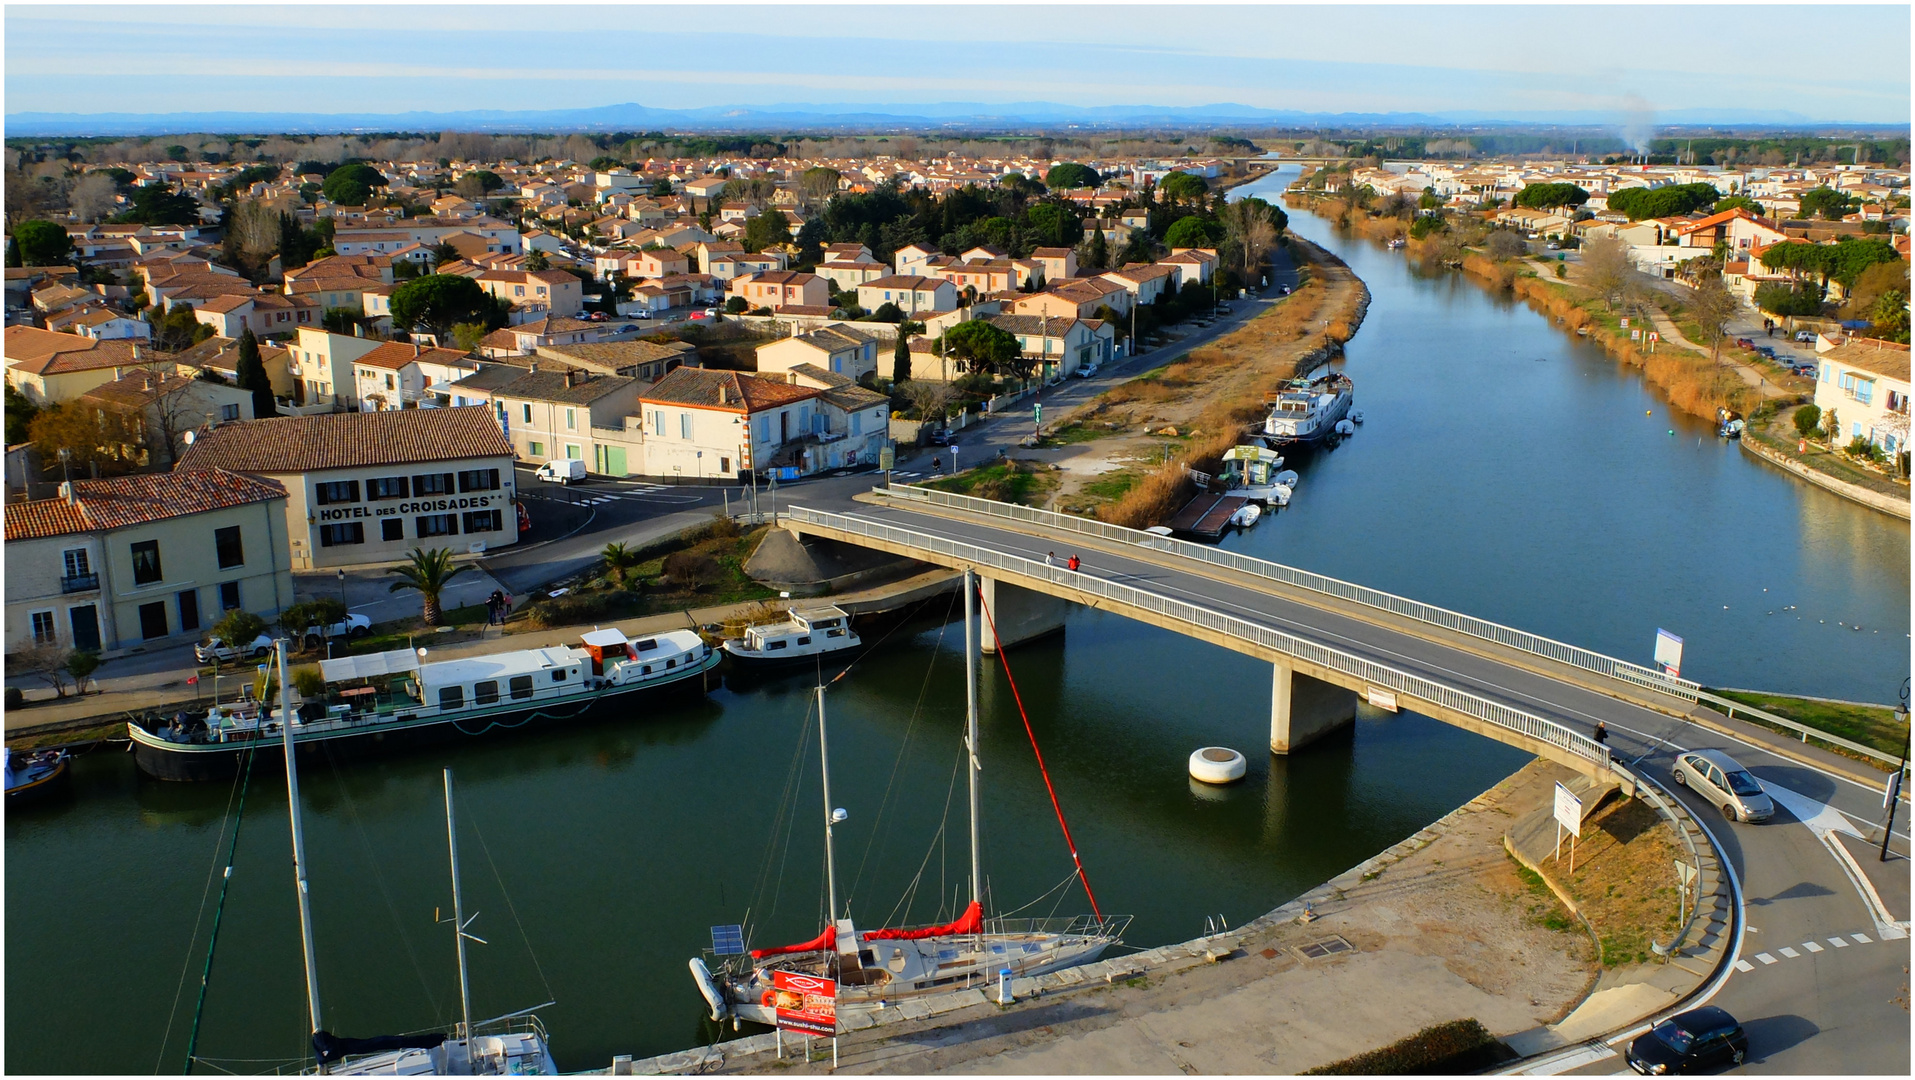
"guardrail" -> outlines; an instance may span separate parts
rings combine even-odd
[[[1077,533],[1188,558],[1385,611],[1515,649],[1681,699],[1716,706],[1732,719],[1736,713],[1797,733],[1804,743],[1811,738],[1881,762],[1892,771],[1900,765],[1898,758],[1771,713],[1712,694],[1693,681],[1675,678],[1647,667],[1429,604],[1280,564],[1216,548],[1081,517],[931,489],[905,486],[874,489],[874,493],[903,502],[917,502]]]
[[[795,505],[784,512],[787,519],[878,539],[1038,580],[1055,581],[1060,574],[1069,573],[1071,586],[1079,592],[1126,604],[1353,676],[1369,684],[1414,697],[1566,751],[1608,768],[1612,763],[1606,747],[1563,725],[1385,665],[1378,664],[1341,650],[1176,599],[1088,575],[1069,572],[1039,562],[926,533]]]

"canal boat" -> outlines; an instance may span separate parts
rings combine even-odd
[[[723,659],[694,630],[672,631],[631,640],[614,627],[585,633],[577,645],[515,650],[447,661],[423,662],[424,650],[403,649],[320,661],[326,691],[291,711],[292,743],[304,753],[322,746],[335,754],[368,752],[518,729],[533,723],[578,719],[613,702],[625,705],[670,691],[703,692],[703,677]],[[245,750],[275,736],[286,711],[255,707],[217,707],[201,717],[128,723],[139,768],[156,777],[171,780],[204,780],[232,778]]]
[[[846,820],[845,812],[832,806],[824,685],[816,689],[825,812],[827,924],[817,938],[794,944],[746,951],[743,927],[713,927],[713,949],[688,961],[693,980],[710,1007],[712,1019],[777,1024],[779,974],[828,979],[835,983],[837,1017],[876,1010],[921,996],[995,984],[1003,970],[1020,979],[1093,961],[1119,941],[1131,918],[1096,914],[1062,918],[988,918],[984,916],[979,826],[980,810],[976,659],[978,652],[975,575],[965,572],[966,617],[967,733],[971,844],[971,898],[959,918],[948,923],[862,930],[839,904],[832,827]]]
[[[859,647],[862,639],[851,629],[849,615],[834,605],[789,611],[787,617],[778,621],[748,626],[741,638],[726,641],[721,648],[741,667],[759,669],[777,667]]]
[[[1255,525],[1261,519],[1262,511],[1259,505],[1253,502],[1244,504],[1233,516],[1231,523],[1241,530]]]
[[[39,801],[60,790],[69,776],[70,754],[63,750],[48,750],[35,753],[17,754],[9,748],[0,748],[0,767],[3,767],[6,802],[9,806],[19,806]]]
[[[1354,392],[1352,379],[1341,373],[1332,373],[1313,380],[1293,379],[1271,397],[1271,410],[1264,421],[1263,436],[1273,447],[1316,444],[1332,436],[1335,427],[1352,408]]]
[[[1277,477],[1292,474],[1280,472],[1285,459],[1266,447],[1245,444],[1234,447],[1222,456],[1222,465],[1216,479],[1222,482],[1228,494],[1241,496],[1255,503],[1286,506],[1293,492],[1294,485],[1281,483]]]

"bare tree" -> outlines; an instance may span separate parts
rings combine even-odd
[[[1705,275],[1691,291],[1690,304],[1699,325],[1710,341],[1712,362],[1719,362],[1720,342],[1739,309],[1739,302],[1726,288],[1718,275]]]
[[[36,645],[13,654],[9,659],[8,669],[40,678],[55,690],[56,696],[65,698],[68,682],[67,666],[71,656],[70,650],[49,643]]]
[[[116,207],[117,189],[112,177],[96,172],[83,175],[75,181],[69,195],[70,208],[77,221],[84,223],[93,223],[101,220],[112,213]]]
[[[1584,283],[1596,291],[1613,311],[1638,276],[1626,246],[1619,238],[1606,237],[1589,241],[1583,245],[1581,259]]]
[[[948,405],[956,397],[953,389],[948,383],[919,380],[910,380],[898,388],[918,412],[921,419],[928,422],[935,416],[940,426],[944,421]]]
[[[1220,216],[1230,240],[1235,242],[1237,259],[1245,281],[1249,281],[1276,238],[1276,230],[1263,206],[1249,200],[1240,200],[1226,205]]]
[[[1514,232],[1504,229],[1498,229],[1491,233],[1485,243],[1485,251],[1492,259],[1505,260],[1522,257],[1528,253],[1528,247],[1524,240]]]
[[[250,255],[261,256],[276,252],[280,239],[278,211],[263,202],[249,200],[238,205],[231,215],[228,226],[230,235],[236,240],[241,250]]]

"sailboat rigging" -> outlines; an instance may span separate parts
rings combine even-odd
[[[969,783],[971,897],[960,919],[940,925],[858,930],[851,916],[839,908],[832,831],[846,817],[831,803],[824,684],[817,687],[822,778],[824,783],[827,896],[826,928],[815,939],[791,945],[744,951],[742,945],[714,957],[716,969],[703,958],[692,958],[688,965],[715,1022],[729,1018],[769,1024],[775,1021],[774,975],[780,971],[829,978],[838,983],[837,1006],[840,1012],[878,1009],[899,999],[987,985],[1005,968],[1020,978],[1093,961],[1118,941],[1130,917],[1093,915],[1058,919],[985,917],[980,832],[981,804],[976,661],[980,640],[975,572],[967,570],[965,577],[966,728],[963,747]]]

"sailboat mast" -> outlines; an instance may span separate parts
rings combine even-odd
[[[976,698],[978,641],[976,577],[974,570],[967,568],[964,578],[965,600],[965,655],[967,726],[966,745],[968,761],[969,803],[970,813],[971,901],[981,905],[980,802],[978,746],[979,739],[977,702]]]
[[[817,689],[823,796],[825,815],[825,846],[828,893],[828,925],[835,926],[839,915],[837,885],[835,874],[835,857],[833,843],[833,828],[837,816],[831,800],[828,747],[826,737],[825,688],[822,684]]]
[[[302,940],[311,1033],[315,1034],[322,1029],[320,1000],[317,978],[315,945],[307,879],[301,804],[299,793],[289,688],[286,677],[286,639],[280,639],[275,643],[279,696],[279,716],[287,778],[291,839]],[[327,1067],[322,1063],[319,1070],[324,1073]]]
[[[463,1022],[462,1037],[469,1042],[472,1036],[472,1030],[466,944],[466,925],[463,912],[453,798],[452,773],[449,768],[443,770],[450,864],[454,909],[454,920]]]

